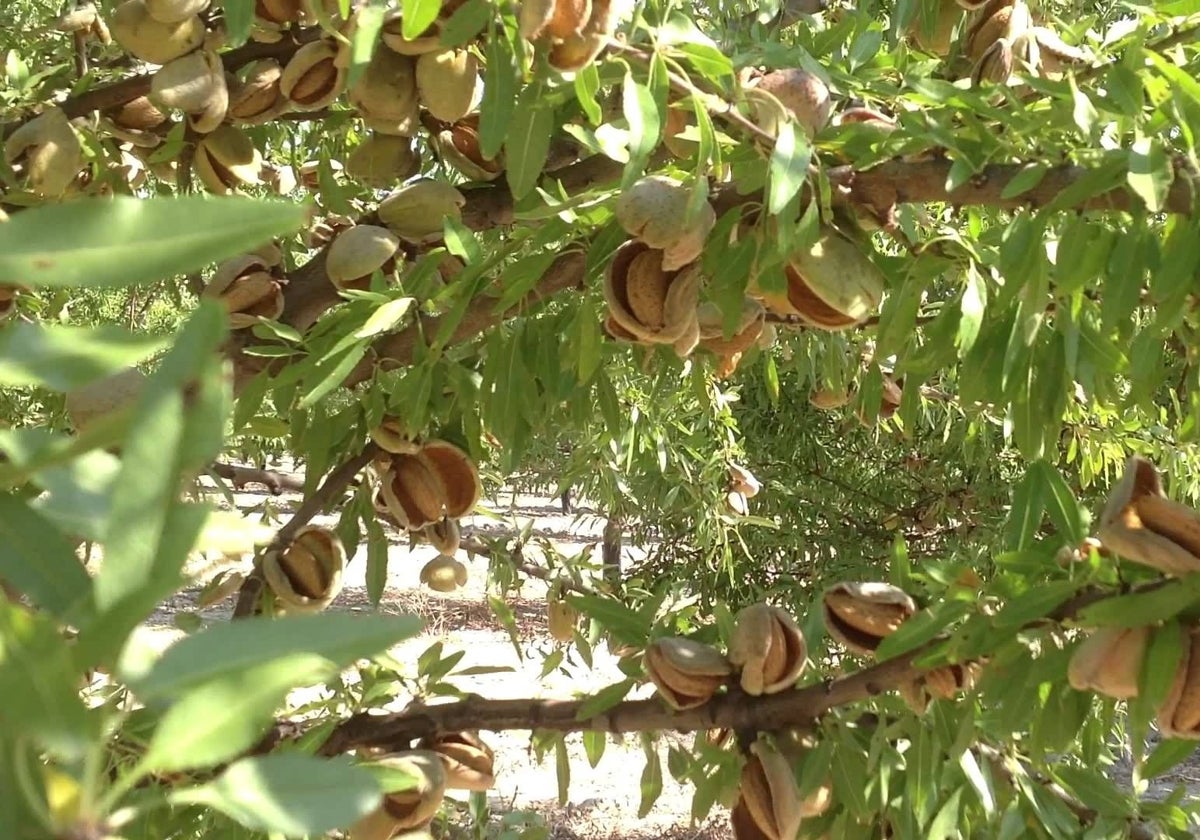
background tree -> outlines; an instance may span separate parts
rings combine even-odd
[[[1193,648],[1200,597],[1196,465],[1197,131],[1197,3],[1117,4],[1012,0],[770,5],[477,0],[135,0],[68,7],[19,0],[6,5],[0,257],[0,407],[0,529],[0,835],[7,837],[386,836],[428,830],[447,789],[486,790],[496,769],[477,731],[528,730],[546,753],[578,731],[594,756],[608,733],[647,732],[643,798],[652,802],[662,771],[657,732],[697,732],[694,748],[667,752],[669,771],[696,784],[695,816],[726,804],[736,837],[1191,836],[1196,806],[1181,789],[1163,802],[1143,798],[1145,782],[1188,758],[1200,730]],[[440,549],[422,579],[453,589],[460,548],[492,557],[494,606],[527,574],[551,581],[550,632],[586,657],[601,642],[620,655],[627,679],[579,701],[461,699],[389,713],[370,711],[407,676],[442,686],[449,660],[392,663],[385,650],[418,630],[415,618],[327,613],[354,547],[364,545],[372,599],[382,598],[388,557],[384,522]],[[534,485],[575,488],[648,556],[614,580],[586,557],[530,561],[528,542],[463,535],[457,520],[516,471]],[[231,622],[203,628],[160,655],[136,627],[182,585],[190,552],[256,553]],[[191,493],[197,476],[283,487],[266,460],[287,453],[305,470],[300,507],[271,534]],[[326,684],[331,699],[305,716],[285,703],[290,688]],[[1107,770],[1125,747],[1133,754],[1133,790],[1112,783]],[[309,525],[324,510],[341,511],[334,532]],[[659,697],[627,699],[647,679]]]

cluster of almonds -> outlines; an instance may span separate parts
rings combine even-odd
[[[610,0],[525,0],[521,4],[519,19],[520,36],[528,41],[547,44],[549,48],[547,59],[551,66],[563,72],[574,72],[582,69],[596,59],[614,33],[619,15],[621,3]]]
[[[315,247],[329,243],[325,258],[325,270],[330,281],[336,288],[344,290],[367,290],[374,273],[381,272],[387,279],[396,271],[396,258],[402,242],[424,244],[440,238],[446,218],[460,219],[465,197],[454,187],[444,182],[421,177],[389,193],[379,205],[377,215],[382,224],[355,224],[348,220],[329,219],[310,236],[309,244]],[[461,267],[454,257],[448,270]]]
[[[1068,668],[1068,677],[1071,687],[1081,691],[1090,691],[1117,699],[1133,699],[1139,695],[1139,684],[1146,650],[1154,631],[1150,626],[1132,628],[1104,627],[1089,634],[1072,655]],[[1157,726],[1164,737],[1200,740],[1200,625],[1190,624],[1181,628],[1181,654],[1171,687],[1157,710]]]
[[[698,302],[702,277],[699,260],[706,240],[715,223],[715,212],[707,202],[700,203],[689,216],[691,193],[681,182],[666,176],[654,175],[642,178],[619,196],[615,207],[617,221],[632,238],[619,247],[606,272],[604,288],[608,311],[604,329],[615,339],[644,345],[669,344],[684,358],[700,346],[719,357],[722,372],[732,372],[744,351],[755,345],[768,346],[774,339],[774,329],[765,322],[765,308],[747,298],[733,336],[725,337],[723,314],[715,304]]]
[[[370,434],[385,453],[373,465],[380,484],[374,500],[376,509],[387,515],[401,527],[438,550],[439,555],[427,563],[421,571],[421,581],[436,591],[449,592],[466,583],[467,567],[453,556],[461,543],[458,519],[472,510],[483,492],[477,468],[467,453],[448,441],[432,439],[419,443],[412,440],[403,432],[401,424],[393,418],[388,418]]]
[[[808,401],[813,407],[825,411],[832,411],[844,407],[854,396],[852,391],[817,387],[810,391]],[[883,419],[891,417],[900,407],[903,397],[903,392],[900,384],[888,374],[883,374],[880,401],[877,417]],[[861,423],[867,426],[865,413],[860,408],[857,415]]]
[[[844,582],[830,588],[823,594],[823,609],[826,628],[830,636],[849,650],[862,656],[873,657],[882,641],[916,613],[916,604],[908,594],[893,585],[880,582]],[[899,687],[900,696],[916,713],[923,713],[931,699],[952,699],[959,691],[971,689],[978,677],[981,669],[978,663],[969,662],[942,666],[931,670],[920,677]]]
[[[1128,460],[1125,472],[1109,496],[1098,527],[1099,542],[1090,539],[1079,551],[1098,547],[1171,575],[1184,575],[1200,571],[1200,513],[1166,497],[1158,471],[1147,459],[1134,455]],[[1089,690],[1118,699],[1137,698],[1144,655],[1155,629],[1148,626],[1129,628],[1103,627],[1091,633],[1073,654],[1068,671],[1069,683],[1078,690]],[[1181,657],[1171,689],[1158,710],[1158,728],[1168,737],[1200,739],[1200,624],[1183,627]]]
[[[345,549],[338,537],[327,529],[310,525],[299,530],[289,545],[284,548],[267,552],[262,559],[263,576],[275,597],[278,612],[293,614],[318,612],[327,608],[342,589],[344,570],[347,558]]]
[[[730,375],[744,352],[754,345],[769,346],[774,340],[774,327],[766,321],[767,314],[796,318],[809,327],[833,331],[849,329],[863,323],[879,306],[885,284],[883,275],[859,245],[830,225],[823,226],[815,242],[791,254],[785,266],[785,288],[766,290],[754,276],[731,335],[726,335],[726,315],[713,302],[698,303],[702,279],[699,260],[716,215],[706,202],[693,207],[692,192],[676,179],[657,175],[641,179],[621,194],[616,203],[616,218],[632,239],[619,248],[606,273],[607,333],[619,340],[644,344],[670,344],[681,357],[701,346],[719,358],[718,375]],[[800,68],[767,71],[747,70],[741,74],[744,93],[759,125],[774,135],[784,120],[794,120],[810,136],[819,132],[830,119],[833,104],[827,87],[818,76]],[[694,153],[696,142],[684,136],[694,125],[694,117],[681,108],[668,108],[664,143],[680,158]],[[891,131],[896,123],[869,108],[854,108],[839,116],[841,122],[873,122]]]
[[[413,785],[386,793],[377,808],[354,824],[349,831],[347,840],[387,840],[394,837],[428,837],[427,830],[440,809],[447,790],[485,791],[495,786],[494,753],[474,732],[455,732],[422,740],[417,748],[376,760],[372,762],[415,781]]]
[[[989,0],[983,3],[958,0],[961,5],[972,10],[972,16],[962,32],[962,51],[972,63],[972,83],[977,85],[985,81],[1001,84],[1008,83],[1014,69],[1020,69],[1027,74],[1054,77],[1059,76],[1067,65],[1086,63],[1088,56],[1081,50],[1067,44],[1048,26],[1034,25],[1032,14],[1025,0]]]
[[[222,17],[209,9],[210,0],[122,0],[105,23],[91,3],[60,18],[58,29],[108,41],[109,37],[135,58],[156,66],[148,94],[101,111],[98,128],[126,146],[118,150],[131,186],[149,168],[162,178],[174,178],[178,162],[151,157],[175,124],[171,113],[181,114],[194,139],[193,170],[205,189],[221,195],[264,182],[282,194],[295,188],[298,173],[269,166],[242,127],[263,124],[291,112],[317,112],[344,96],[370,133],[347,157],[345,174],[372,188],[390,187],[418,173],[421,163],[411,139],[423,126],[437,155],[471,180],[491,180],[503,173],[503,159],[484,157],[480,148],[478,107],[483,89],[480,54],[473,45],[446,47],[440,42],[447,23],[466,0],[443,0],[434,23],[414,38],[404,37],[400,10],[386,11],[373,57],[353,85],[349,85],[350,45],[364,3],[352,3],[349,17],[342,18],[338,0],[257,0],[250,37],[269,44],[299,31],[300,46],[283,61],[267,56],[231,73],[219,54],[226,42]],[[521,4],[521,34],[547,50],[551,65],[563,71],[577,71],[593,61],[612,37],[622,5],[606,0],[575,2],[540,1]],[[20,127],[5,143],[5,159],[24,176],[28,188],[41,196],[58,197],[79,184],[85,148],[64,112],[51,106]],[[315,180],[317,161],[298,174],[303,183]],[[318,23],[325,29],[314,39],[315,28]]]
[[[666,704],[677,710],[692,709],[709,701],[735,674],[742,691],[757,696],[792,690],[807,664],[807,644],[793,617],[780,608],[760,603],[743,608],[736,616],[727,656],[712,646],[681,637],[660,638],[645,648],[644,668]],[[739,840],[778,840],[795,837],[802,818],[822,814],[830,805],[831,789],[826,785],[802,799],[789,762],[772,743],[761,739],[751,746],[739,782],[739,798],[730,816],[735,837]],[[728,741],[729,732],[721,730],[709,739],[720,745]]]
[[[742,690],[751,695],[773,694],[792,688],[806,666],[807,647],[802,633],[793,618],[780,608],[761,603],[746,607],[737,614],[727,656],[712,646],[681,637],[658,639],[646,648],[644,662],[646,672],[667,704],[677,710],[695,708],[709,701],[733,674],[737,673]]]

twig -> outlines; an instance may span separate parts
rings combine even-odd
[[[326,509],[338,499],[356,476],[380,451],[376,444],[369,441],[360,453],[344,462],[330,473],[314,493],[305,499],[290,519],[279,529],[271,543],[259,552],[255,559],[254,570],[242,584],[232,618],[242,618],[254,614],[264,583],[261,567],[261,559],[269,552],[281,549],[292,541],[298,531],[320,512]]]
[[[276,497],[285,491],[302,492],[305,485],[304,480],[295,476],[269,470],[217,462],[210,467],[212,473],[232,483],[235,489],[242,489],[245,485],[253,483],[265,486]]]

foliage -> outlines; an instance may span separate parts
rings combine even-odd
[[[0,413],[0,836],[13,838],[363,836],[415,802],[433,806],[408,828],[429,829],[446,781],[411,757],[449,737],[477,764],[489,755],[470,732],[522,728],[569,787],[568,737],[598,761],[608,732],[637,733],[645,750],[643,813],[661,793],[664,770],[695,785],[694,817],[730,806],[736,836],[1190,837],[1199,821],[1186,789],[1152,799],[1146,785],[1190,757],[1198,724],[1172,711],[1200,694],[1192,650],[1200,604],[1198,528],[1200,395],[1196,358],[1200,6],[1190,0],[1145,4],[920,0],[828,4],[592,0],[587,21],[536,19],[532,0],[159,3],[182,11],[178,30],[122,24],[143,2],[57,5],[17,0],[6,5],[4,88],[0,88]],[[459,691],[459,653],[434,645],[416,663],[398,662],[388,649],[420,631],[415,617],[323,612],[360,544],[374,603],[385,595],[388,523],[454,552],[480,476],[488,492],[508,483],[567,489],[645,554],[615,581],[588,556],[525,555],[539,535],[461,543],[491,556],[490,607],[516,633],[505,595],[534,576],[551,585],[544,672],[607,644],[628,678],[589,697],[515,707]],[[200,627],[163,652],[144,623],[189,581],[188,560],[203,552],[256,557],[230,622]],[[306,470],[301,508],[269,530],[195,492],[196,477],[286,454]],[[1139,632],[1137,657],[1101,657],[1134,687],[1109,699],[1080,654],[1114,628]],[[474,795],[465,810],[477,836],[541,837],[547,828],[534,814],[494,814]],[[829,605],[858,581],[890,582],[856,607],[898,618],[875,638]],[[810,802],[798,826],[762,828],[768,804]],[[749,669],[787,666],[777,693],[746,692]],[[305,528],[314,514],[340,510],[336,534]],[[691,750],[658,740],[669,729],[697,733]],[[161,55],[189,25],[196,42]],[[1132,787],[1109,778],[1127,756]],[[439,698],[416,712],[379,711]],[[648,681],[661,696],[630,699]]]

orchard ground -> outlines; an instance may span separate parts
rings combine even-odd
[[[595,691],[622,679],[616,660],[601,641],[595,649],[590,669],[570,646],[559,668],[542,677],[543,654],[560,647],[546,631],[545,582],[527,576],[519,593],[507,599],[519,629],[517,646],[486,603],[489,558],[458,552],[469,571],[467,586],[448,594],[432,592],[419,582],[420,568],[438,552],[427,546],[409,547],[408,536],[385,524],[389,545],[388,581],[379,609],[388,614],[416,614],[426,622],[423,633],[392,650],[398,661],[414,661],[433,644],[441,642],[445,653],[465,652],[455,671],[484,666],[495,672],[446,678],[459,689],[495,699],[537,698],[564,699]],[[671,738],[687,748],[693,735],[668,733],[660,744],[664,790],[648,814],[639,819],[640,777],[646,761],[637,736],[612,737],[595,769],[588,764],[579,735],[567,738],[572,768],[567,802],[560,804],[553,751],[539,763],[526,732],[482,733],[496,754],[497,785],[488,795],[490,823],[482,837],[544,837],[550,840],[596,840],[606,838],[677,840],[714,840],[731,837],[725,810],[717,806],[705,821],[696,825],[691,818],[692,789],[666,773],[666,748]],[[597,563],[604,520],[585,502],[577,502],[574,514],[562,514],[558,498],[504,489],[480,504],[491,513],[464,519],[464,535],[489,536],[513,534],[532,521],[532,538],[546,538],[562,555],[572,556],[591,549]],[[207,622],[229,619],[233,598],[197,612],[195,602],[204,582],[230,563],[195,564],[196,583],[165,604],[151,622],[172,636],[179,616],[194,612]],[[365,546],[349,560],[344,588],[330,609],[364,613],[372,610],[365,583]],[[233,495],[236,506],[250,517],[260,515],[266,504],[284,521],[299,503],[299,494],[287,493],[274,497],[253,485]],[[1200,749],[1195,756],[1152,784],[1149,796],[1163,799],[1177,784],[1185,784],[1193,795],[1200,790]],[[525,551],[527,561],[541,565],[542,554],[532,544]],[[625,565],[637,560],[639,549],[627,545],[622,555]],[[1129,765],[1113,767],[1121,783],[1129,783]],[[333,527],[337,516],[316,516],[313,523]],[[540,825],[546,830],[522,835],[518,827]],[[644,685],[633,697],[650,696],[652,687]],[[407,699],[403,697],[391,709],[400,709]],[[504,822],[516,831],[506,835]]]

